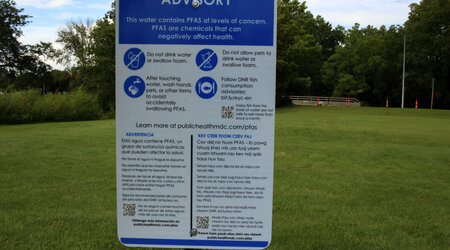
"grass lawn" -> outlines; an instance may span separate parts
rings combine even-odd
[[[276,125],[275,181],[272,243],[270,249],[450,249],[450,111],[409,110],[374,108],[358,108],[290,107],[277,110]],[[113,120],[88,122],[56,123],[12,126],[0,126],[0,249],[123,249],[117,238],[116,230],[115,153],[115,124]]]

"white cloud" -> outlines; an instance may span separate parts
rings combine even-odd
[[[24,44],[35,44],[40,42],[41,41],[46,42],[50,42],[54,43],[56,41],[57,35],[57,30],[61,27],[59,26],[24,26],[26,27],[22,28],[23,34],[19,39],[20,42]]]
[[[53,16],[59,19],[65,20],[69,20],[83,18],[87,18],[91,16],[84,14],[79,14],[67,12],[62,12],[64,13],[61,13]]]
[[[73,1],[71,0],[18,0],[16,1],[18,6],[32,6],[38,8],[57,8],[70,5],[73,5]]]
[[[106,4],[89,4],[85,7],[93,9],[100,9],[109,10],[111,9],[111,5],[109,4],[110,5]]]
[[[336,0],[332,1],[324,0],[309,0],[306,4],[311,12],[315,15],[320,15],[330,22],[334,25],[341,25],[347,28],[352,27],[354,23],[360,23],[363,27],[368,25],[379,26],[384,25],[388,26],[393,25],[402,25],[408,19],[409,7],[410,3],[419,2],[419,0],[360,0],[356,1],[350,0]]]

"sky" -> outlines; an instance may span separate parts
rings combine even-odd
[[[377,27],[384,25],[388,27],[392,25],[403,25],[405,21],[407,21],[410,9],[409,6],[412,3],[419,3],[419,0],[308,0],[306,4],[309,10],[315,15],[320,15],[323,17],[334,26],[339,25],[343,26],[348,29],[352,27],[356,23],[360,23],[362,28],[371,25]]]
[[[102,18],[107,11],[111,9],[111,1],[107,0],[16,0],[17,7],[24,9],[23,14],[32,16],[31,23],[22,28],[24,34],[20,39],[21,42],[25,44],[35,44],[41,41],[48,42],[55,42],[57,35],[57,31],[66,24],[68,20],[76,20],[90,18],[96,20]]]
[[[17,7],[24,9],[24,14],[32,16],[31,23],[22,28],[24,35],[19,40],[25,44],[35,44],[41,41],[55,43],[57,36],[57,31],[70,20],[76,20],[89,18],[95,20],[102,18],[107,11],[111,9],[111,5],[112,1],[108,0],[16,0]],[[369,25],[377,27],[384,25],[388,26],[393,25],[402,25],[407,20],[409,11],[409,5],[412,3],[417,3],[421,0],[308,0],[306,4],[308,8],[315,16],[320,15],[334,26],[341,25],[348,29],[352,27],[355,22],[360,23],[362,27]],[[62,67],[51,62],[47,63],[58,69],[62,69]],[[237,1],[246,1],[244,0],[234,0]],[[148,0],[151,1],[159,1],[157,0]],[[56,47],[60,47],[56,43]]]

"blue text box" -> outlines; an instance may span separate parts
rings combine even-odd
[[[199,45],[237,45],[260,46],[274,46],[274,0],[203,0],[202,5],[197,8],[192,7],[192,0],[131,0],[119,2],[119,44],[156,44]]]

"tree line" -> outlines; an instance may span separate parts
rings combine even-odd
[[[372,26],[362,27],[358,24],[347,30],[341,26],[334,27],[321,16],[314,16],[307,8],[307,3],[296,0],[278,0],[277,57],[277,76],[276,89],[278,106],[289,103],[289,96],[296,95],[354,97],[369,106],[383,106],[388,97],[392,106],[400,107],[401,97],[404,39],[406,39],[406,74],[405,107],[413,107],[416,99],[420,101],[420,107],[429,108],[431,104],[432,81],[434,83],[434,108],[450,109],[449,70],[449,46],[450,0],[425,0],[410,5],[409,19],[402,25],[376,27]],[[87,20],[69,21],[58,33],[58,41],[64,48],[57,51],[49,42],[30,46],[20,44],[17,39],[22,33],[20,28],[29,23],[32,17],[22,14],[23,9],[18,9],[13,0],[0,0],[0,34],[2,38],[0,45],[0,91],[7,92],[39,88],[42,93],[71,91],[81,89],[97,96],[100,108],[107,112],[114,111],[115,101],[115,3],[102,19],[95,21]],[[51,58],[66,66],[64,71],[54,70],[41,59],[44,57]]]

